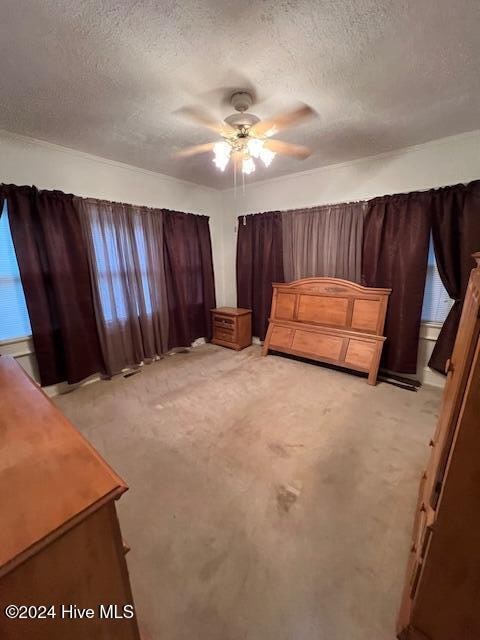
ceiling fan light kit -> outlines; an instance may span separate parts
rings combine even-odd
[[[238,154],[241,161],[242,172],[248,175],[255,170],[255,165],[254,158],[261,159],[267,168],[277,154],[264,146],[264,140],[248,136],[243,138],[227,138],[214,144],[214,153],[213,164],[223,172],[229,163],[230,159],[233,154]]]
[[[310,156],[310,150],[306,147],[269,139],[279,131],[294,125],[303,120],[316,114],[309,106],[303,105],[292,111],[281,114],[271,120],[262,121],[255,115],[247,111],[253,104],[252,94],[245,91],[237,91],[230,97],[230,103],[236,111],[218,124],[208,119],[200,109],[191,108],[183,111],[200,124],[204,125],[220,134],[222,140],[212,143],[199,145],[180,151],[177,155],[181,157],[186,157],[207,151],[213,150],[213,162],[216,167],[223,172],[232,160],[235,173],[240,166],[243,174],[248,175],[254,172],[256,167],[255,160],[261,160],[267,169],[278,153],[295,156],[302,159]]]

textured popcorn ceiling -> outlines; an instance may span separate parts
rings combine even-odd
[[[395,149],[480,127],[480,0],[255,0],[189,0],[182,2],[143,0],[3,0],[0,10],[0,128],[27,135],[210,186],[224,189],[232,184],[232,174],[217,172],[208,155],[186,160],[172,160],[172,153],[181,147],[212,140],[215,135],[180,118],[176,111],[186,105],[198,104],[211,108],[217,117],[226,117],[232,110],[221,105],[221,87],[243,87],[246,79],[255,87],[260,102],[251,110],[262,118],[302,100],[318,110],[320,117],[280,136],[285,140],[311,145],[315,154],[306,161],[277,157],[269,170],[257,170],[252,179],[263,179]]]

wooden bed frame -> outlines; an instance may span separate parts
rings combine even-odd
[[[290,283],[274,283],[271,313],[262,355],[267,355],[269,350],[301,356],[355,370],[368,373],[368,384],[375,386],[384,340],[383,332],[388,299],[392,289],[369,288],[343,279],[314,277],[294,281]]]

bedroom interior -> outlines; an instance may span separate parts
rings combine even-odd
[[[323,2],[175,3],[49,0],[41,4],[8,0],[2,11],[0,151],[0,638],[7,640],[133,640],[180,639],[477,640],[480,636],[476,510],[480,495],[478,415],[480,408],[480,86],[478,80],[480,7],[474,2]]]

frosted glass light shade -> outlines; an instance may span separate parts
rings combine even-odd
[[[263,147],[260,152],[260,157],[266,167],[269,167],[276,154],[276,153],[267,148]]]
[[[216,166],[222,171],[224,171],[229,162],[231,151],[231,147],[228,143],[224,141],[219,141],[214,146],[214,157],[213,161]]]
[[[264,141],[260,139],[254,138],[249,138],[247,145],[249,154],[254,158],[258,158],[260,156],[263,149]]]

